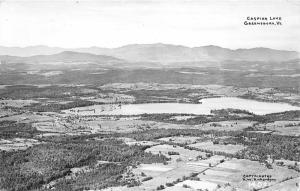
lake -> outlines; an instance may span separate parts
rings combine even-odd
[[[138,115],[146,113],[149,114],[167,113],[188,114],[198,114],[196,115],[206,114],[204,115],[210,114],[210,110],[221,109],[225,109],[229,108],[245,110],[260,115],[281,112],[292,110],[300,110],[300,107],[294,106],[284,103],[278,103],[264,102],[233,97],[221,97],[219,98],[209,98],[201,100],[202,104],[196,104],[174,103],[157,103],[137,104],[133,104],[123,105],[120,107],[117,105],[95,105],[91,106],[74,108],[71,110],[65,110],[66,113],[71,113],[81,115]]]

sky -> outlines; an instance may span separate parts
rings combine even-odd
[[[27,46],[42,45],[70,48],[88,47],[95,46],[110,48],[131,44],[140,44],[161,43],[181,45],[192,47],[214,45],[232,49],[243,48],[266,47],[277,49],[292,50],[300,51],[300,0],[172,0],[0,0],[0,46],[18,46],[23,47]],[[248,16],[253,17],[282,17],[282,26],[245,26],[244,22]]]

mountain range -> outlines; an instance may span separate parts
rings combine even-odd
[[[0,56],[0,60],[4,61],[8,63],[15,63],[17,62],[22,63],[20,62],[36,64],[39,63],[51,63],[62,62],[66,63],[75,62],[82,62],[103,63],[116,62],[120,62],[123,60],[110,56],[103,55],[99,55],[88,53],[77,52],[69,51],[64,51],[59,53],[47,55],[38,55],[25,57],[15,56],[3,55],[5,56]]]
[[[29,63],[56,62],[102,62],[154,62],[164,64],[187,62],[201,62],[205,61],[214,62],[219,62],[231,60],[234,61],[255,61],[270,62],[274,61],[278,62],[292,60],[300,58],[299,53],[295,51],[277,50],[262,47],[247,49],[238,49],[234,50],[217,46],[204,46],[191,48],[186,46],[157,43],[158,44],[133,44],[124,46],[117,48],[106,48],[94,47],[70,49],[56,47],[40,46],[34,46],[19,48],[21,47],[6,47],[0,46],[0,60],[10,63],[22,62]]]

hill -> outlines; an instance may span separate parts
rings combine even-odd
[[[97,55],[88,53],[84,53],[69,51],[63,51],[63,52],[55,54],[49,55],[41,55],[26,57],[10,56],[4,55],[6,56],[0,56],[0,60],[3,62],[8,63],[14,63],[18,62],[36,64],[41,63],[45,63],[49,64],[53,63],[53,64],[61,62],[66,63],[78,62],[82,63],[86,62],[87,63],[91,62],[94,63],[98,63],[117,62],[121,62],[122,60],[111,56],[101,55]]]

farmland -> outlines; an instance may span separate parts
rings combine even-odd
[[[153,190],[243,190],[259,189],[266,190],[286,187],[295,188],[300,174],[299,130],[300,118],[298,95],[295,91],[278,88],[254,87],[241,87],[229,85],[152,83],[140,82],[136,83],[74,84],[48,84],[2,85],[0,91],[0,139],[1,179],[0,183],[1,189],[18,191],[29,190],[118,190],[126,191]],[[227,100],[217,104],[222,104],[231,100],[246,100],[256,104],[263,103],[271,107],[275,104],[287,104],[289,108],[296,108],[296,110],[287,109],[277,112],[257,113],[247,110],[247,106],[240,108],[233,105],[216,108],[212,107],[203,113],[193,113],[191,107],[207,107],[205,99],[221,99]],[[152,112],[147,111],[128,113],[128,107],[136,108],[141,104],[155,104],[160,106],[159,112]],[[273,180],[267,181],[256,181],[245,179],[246,175],[265,175]],[[39,76],[57,78],[61,73],[46,72]],[[125,107],[125,113],[113,113]],[[176,108],[168,107],[164,104],[176,104]],[[157,106],[148,105],[153,111]]]

